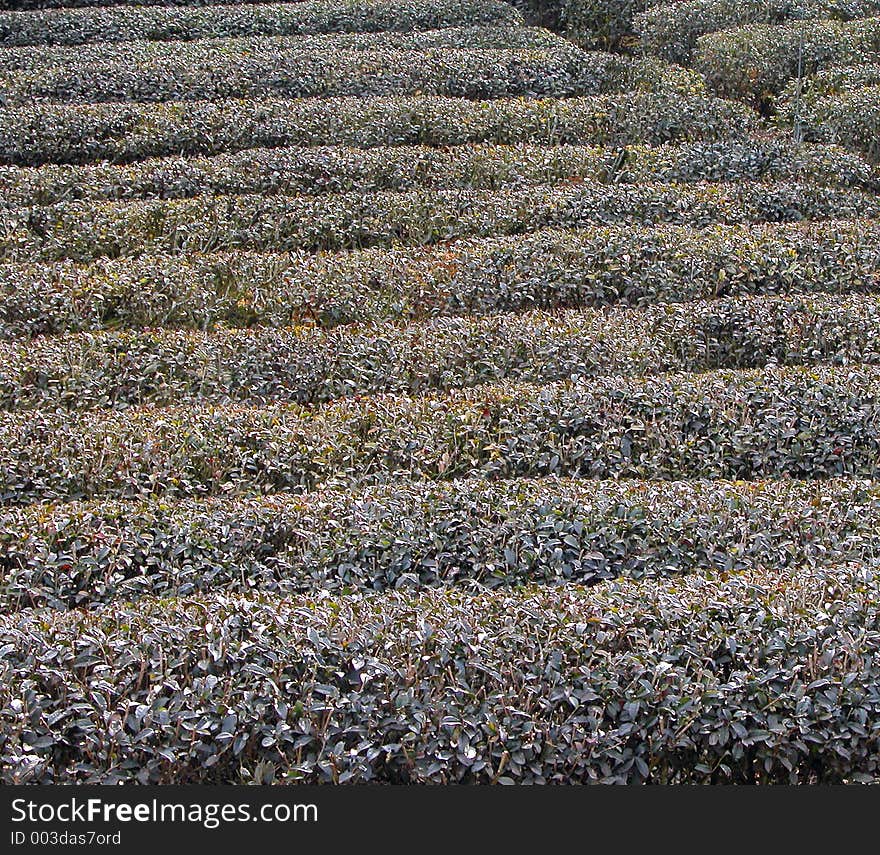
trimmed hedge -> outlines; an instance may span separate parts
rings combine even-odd
[[[207,328],[220,323],[236,326],[313,323],[328,328],[342,323],[409,319],[571,306],[640,305],[731,295],[825,292],[840,294],[880,290],[880,226],[872,220],[802,224],[715,226],[697,230],[676,226],[633,229],[629,226],[595,227],[585,232],[540,231],[526,236],[465,241],[429,249],[377,249],[341,254],[230,253],[98,261],[85,267],[72,264],[0,266],[0,337],[68,331],[159,326]]]
[[[220,55],[195,63],[186,58],[138,63],[131,57],[92,65],[62,66],[9,74],[0,79],[0,102],[10,107],[44,101],[68,103],[193,101],[223,99],[236,99],[434,95],[478,100],[516,96],[533,98],[595,95],[621,88],[625,81],[615,72],[619,63],[613,55],[567,49],[547,51],[480,49],[459,50],[444,48],[427,50],[386,50],[334,51],[268,50],[238,55]]]
[[[645,0],[561,0],[561,19],[563,30],[566,36],[582,46],[629,47],[634,41],[634,16],[645,8]]]
[[[5,105],[0,120],[0,338],[83,329],[87,332],[0,345],[0,781],[53,783],[488,782],[845,782],[878,780],[880,462],[880,181],[869,162],[843,149],[795,145],[763,132],[747,107],[710,98],[693,70],[528,43],[557,38],[520,27],[521,17],[503,3],[329,2],[200,8],[117,8],[38,13],[14,36],[72,47],[0,48]],[[629,47],[633,3],[562,0],[557,24],[584,44]],[[385,91],[397,97],[49,107],[31,99],[199,98]],[[814,120],[842,144],[878,156],[872,96],[860,89],[842,132],[832,116]],[[810,44],[812,68],[880,55],[868,22],[825,52],[826,26]],[[769,100],[765,82],[791,59],[767,37],[781,59],[744,76]],[[583,91],[635,91],[554,102],[528,99]],[[230,40],[120,43],[113,39],[192,39],[230,33]],[[516,93],[528,98],[473,103],[424,93],[486,98]],[[124,332],[150,323],[190,328]]]
[[[122,202],[74,202],[39,208],[13,208],[0,213],[0,258],[3,262],[76,260],[160,253],[207,252],[244,249],[283,251],[356,249],[374,246],[425,246],[470,236],[487,237],[528,233],[548,227],[572,229],[592,224],[633,223],[648,225],[667,222],[693,226],[880,216],[880,196],[865,191],[794,183],[697,183],[687,184],[607,185],[574,184],[494,191],[428,190],[293,197],[250,195],[189,199]]]
[[[874,85],[830,96],[809,99],[795,115],[794,102],[788,102],[780,115],[780,123],[792,124],[797,116],[797,123],[805,139],[812,141],[834,142],[858,150],[874,162],[880,162],[880,85]]]
[[[183,7],[196,7],[218,5],[224,5],[231,0],[0,0],[0,9],[6,10],[29,11],[34,11],[54,9],[75,9],[114,6],[160,6]],[[252,3],[258,4],[260,0],[235,0],[231,5]],[[287,0],[287,2],[301,2],[301,0]]]
[[[526,584],[594,584],[618,577],[666,577],[695,572],[753,570],[763,565],[780,568],[815,567],[843,561],[867,561],[876,557],[880,527],[880,487],[875,483],[839,479],[825,482],[593,481],[548,479],[489,482],[465,480],[440,483],[384,484],[365,491],[327,490],[307,495],[140,502],[93,502],[5,509],[0,517],[4,608],[78,608],[129,601],[146,596],[191,596],[195,593],[246,593],[259,590],[288,595],[303,592],[481,585],[496,588]]]
[[[799,95],[808,105],[820,97],[843,94],[869,86],[880,85],[880,63],[851,66],[837,66],[821,70],[815,74],[800,81],[792,81],[779,96],[780,113],[784,109],[791,113],[794,108],[794,101]]]
[[[687,577],[675,583],[623,582],[587,591],[575,587],[473,595],[444,591],[333,598],[219,597],[153,601],[91,613],[13,615],[0,618],[0,709],[6,723],[0,755],[4,782],[337,782],[540,783],[567,782],[831,782],[876,780],[878,772],[878,580],[870,565],[852,565]]]
[[[509,380],[544,383],[572,377],[611,373],[640,375],[673,370],[693,371],[761,366],[771,361],[788,364],[825,362],[880,362],[880,297],[823,298],[752,298],[655,307],[646,310],[570,311],[561,315],[541,313],[480,319],[442,319],[415,326],[374,326],[325,332],[311,329],[224,331],[212,335],[161,331],[46,337],[21,344],[0,345],[0,408],[13,410],[39,407],[79,409],[191,403],[278,402],[318,403],[352,395],[383,393],[417,394]]]
[[[880,190],[880,172],[856,155],[832,146],[798,146],[783,140],[746,138],[704,143],[667,144],[659,147],[627,146],[621,150],[604,147],[470,144],[448,148],[424,147],[382,147],[366,150],[342,147],[250,149],[238,153],[204,158],[173,157],[147,160],[131,165],[50,165],[34,168],[0,167],[0,193],[10,206],[48,205],[63,201],[190,198],[205,195],[249,194],[282,195],[341,193],[355,191],[406,190],[418,187],[496,189],[571,181],[630,184],[668,182],[760,180],[803,181]]]
[[[545,2],[538,0],[512,0],[512,5],[521,10],[527,20],[559,31],[573,41],[583,46],[593,48],[625,48],[631,46],[634,16],[645,8],[646,0],[549,0]]]
[[[777,25],[757,25],[705,35],[699,38],[695,55],[695,68],[706,75],[708,84],[720,94],[755,102],[768,99],[783,89],[799,71],[808,76],[825,67],[844,64],[856,65],[866,62],[876,62],[880,54],[880,15],[850,22],[828,21],[810,21]]]
[[[75,45],[93,42],[128,42],[140,40],[193,40],[206,38],[260,35],[305,35],[333,32],[411,31],[481,24],[522,24],[522,16],[508,4],[497,0],[348,0],[344,3],[334,0],[303,0],[303,2],[267,4],[246,3],[199,6],[161,6],[50,9],[42,12],[0,12],[0,46]]]
[[[487,102],[426,96],[404,97],[165,103],[161,104],[43,105],[15,110],[0,110],[0,164],[31,166],[49,163],[91,163],[104,160],[125,163],[166,155],[210,155],[260,147],[343,145],[362,147],[425,145],[440,147],[476,142],[602,145],[714,139],[743,135],[757,128],[757,120],[746,106],[697,95],[637,93],[562,100],[503,99]]]
[[[264,54],[272,50],[331,51],[413,50],[462,49],[553,50],[571,46],[559,36],[544,29],[512,25],[476,25],[430,30],[319,34],[315,35],[235,37],[184,42],[130,42],[125,45],[126,56],[139,63],[145,63],[175,59],[191,62],[203,62],[219,56],[238,56],[255,51]],[[5,72],[28,71],[48,67],[79,66],[120,61],[120,45],[112,42],[98,42],[86,45],[51,47],[41,46],[7,47],[0,54],[0,69]]]
[[[346,399],[316,409],[295,405],[263,407],[188,407],[81,413],[34,411],[0,414],[0,501],[9,504],[90,497],[125,498],[147,495],[186,496],[255,489],[265,492],[308,490],[320,484],[358,484],[410,479],[455,478],[479,474],[490,479],[552,475],[600,478],[772,478],[877,477],[880,472],[880,367],[856,366],[651,376],[635,378],[597,377],[542,386],[508,383],[413,399],[387,396]]]
[[[773,24],[802,19],[836,19],[846,21],[867,17],[880,12],[880,0],[687,0],[650,7],[634,16],[634,25],[641,38],[642,46],[649,51],[668,60],[685,64],[691,62],[693,50],[700,36],[713,32],[754,24]]]

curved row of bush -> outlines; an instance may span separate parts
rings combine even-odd
[[[297,49],[301,51],[425,50],[448,49],[551,50],[564,48],[568,43],[556,34],[540,28],[500,24],[449,27],[435,30],[386,31],[284,36],[246,36],[181,42],[144,41],[125,43],[125,56],[134,62],[143,63],[173,59],[197,62],[254,52],[265,55],[270,50],[286,51]],[[50,67],[73,67],[119,61],[121,50],[117,42],[97,42],[92,44],[72,46],[38,46],[8,47],[0,51],[0,70],[5,72],[26,71]]]
[[[547,51],[482,49],[457,50],[445,48],[428,50],[304,51],[297,49],[217,56],[195,63],[186,58],[140,63],[129,57],[92,65],[63,66],[9,74],[0,77],[0,101],[10,108],[39,101],[64,103],[193,101],[223,99],[400,96],[419,94],[478,99],[512,97],[569,97],[594,95],[619,89],[626,83],[615,75],[616,58],[610,54],[567,49]]]
[[[493,36],[487,35],[477,46],[453,45],[466,38],[449,39],[454,44],[436,47],[345,47],[329,46],[305,47],[292,43],[286,47],[264,42],[240,52],[208,51],[189,58],[191,51],[173,51],[157,59],[120,58],[114,44],[102,45],[111,57],[91,63],[70,62],[19,69],[21,59],[9,60],[10,70],[0,75],[0,103],[9,109],[42,102],[80,104],[119,102],[149,103],[284,98],[405,97],[418,94],[477,100],[509,97],[566,98],[621,92],[645,92],[658,95],[706,96],[706,85],[698,73],[651,57],[637,58],[580,49],[557,37],[551,47],[492,46]],[[426,35],[461,34],[462,29],[431,31]],[[509,31],[498,28],[473,28],[494,33]],[[148,47],[168,47],[168,43],[141,43]],[[0,51],[0,65],[6,57]]]
[[[345,396],[380,393],[416,394],[510,380],[543,383],[571,377],[612,373],[640,375],[661,372],[755,367],[774,361],[784,364],[839,362],[880,363],[880,297],[822,298],[749,298],[654,307],[646,310],[618,309],[435,320],[422,325],[340,328],[328,332],[306,328],[224,331],[213,334],[156,331],[47,337],[19,344],[0,345],[0,408],[13,410],[39,407],[77,409],[190,403],[275,402],[321,403]]]
[[[304,0],[300,2],[267,4],[247,3],[207,5],[76,8],[61,8],[38,12],[0,12],[0,46],[44,45],[75,45],[93,42],[127,42],[141,40],[194,40],[203,38],[260,35],[305,35],[329,32],[358,32],[429,29],[480,24],[522,24],[522,15],[508,4],[499,0],[352,0],[342,3],[337,0]]]
[[[568,38],[579,44],[592,48],[631,48],[634,41],[633,18],[647,6],[645,0],[512,0],[512,5],[522,11],[527,21],[534,22],[561,32]]]
[[[768,783],[870,781],[878,776],[879,585],[876,571],[863,563],[841,566],[686,577],[678,582],[622,582],[588,590],[576,587],[471,594],[445,591],[323,598],[218,597],[155,601],[87,613],[13,615],[0,618],[0,713],[5,723],[0,762],[5,782],[201,783],[336,782],[538,783],[605,782]]]
[[[782,112],[783,107],[790,113],[794,108],[794,101],[799,98],[808,105],[819,97],[843,94],[858,89],[870,86],[880,85],[880,63],[866,63],[853,66],[836,66],[818,71],[817,73],[799,81],[792,81],[779,96],[778,103]]]
[[[705,74],[709,85],[721,94],[754,102],[766,99],[783,89],[788,82],[800,73],[808,76],[825,67],[877,62],[880,57],[880,15],[850,22],[828,21],[808,21],[776,25],[756,25],[700,36],[694,56],[695,68]]]
[[[375,249],[339,254],[235,253],[108,259],[81,266],[68,262],[46,265],[0,265],[0,337],[71,331],[166,326],[206,329],[220,323],[235,326],[313,324],[329,328],[343,323],[410,319],[467,314],[481,315],[540,307],[551,308],[683,301],[716,296],[810,292],[845,293],[880,291],[880,226],[872,220],[799,224],[728,226],[693,229],[677,226],[632,229],[628,226],[595,227],[579,232],[540,231],[524,236],[463,241],[429,249]]]
[[[880,488],[877,483],[850,480],[741,482],[697,481],[662,482],[548,479],[382,484],[364,491],[326,490],[304,496],[285,495],[201,500],[72,503],[4,509],[0,519],[2,602],[6,611],[40,606],[61,609],[125,602],[147,596],[186,596],[204,592],[245,593],[258,590],[287,594],[306,591],[371,590],[477,584],[495,588],[524,584],[592,584],[616,577],[660,577],[696,572],[753,570],[763,565],[785,568],[870,560],[876,557],[880,527]]]
[[[720,99],[671,93],[635,93],[560,100],[503,99],[485,102],[427,96],[404,97],[165,103],[159,104],[47,105],[0,111],[0,164],[31,166],[55,163],[129,162],[168,155],[209,155],[260,147],[344,145],[359,147],[422,145],[449,146],[473,142],[604,145],[633,143],[658,144],[669,141],[717,139],[748,134],[758,126],[749,108]]]
[[[643,225],[671,223],[695,226],[880,216],[880,197],[869,192],[799,183],[697,183],[685,184],[608,185],[573,184],[493,191],[420,189],[401,192],[357,193],[323,196],[279,196],[245,195],[176,200],[62,203],[40,208],[13,208],[0,213],[0,260],[7,262],[76,260],[164,253],[207,252],[241,249],[283,251],[345,250],[377,246],[427,246],[464,237],[486,237],[521,234],[548,228],[576,229],[591,224],[633,223]]]
[[[708,33],[740,27],[751,24],[776,24],[799,19],[834,19],[846,21],[866,17],[880,13],[880,0],[685,0],[650,7],[634,16],[634,25],[641,38],[642,45],[650,52],[675,62],[689,63],[698,38]]]
[[[47,205],[63,201],[190,198],[205,195],[248,194],[287,195],[411,189],[417,187],[495,189],[570,181],[631,184],[669,182],[761,180],[768,181],[811,181],[880,190],[880,172],[855,154],[833,146],[799,146],[782,139],[736,138],[716,141],[643,146],[608,147],[471,144],[446,148],[419,146],[373,148],[324,147],[259,149],[201,158],[167,157],[128,164],[48,165],[36,168],[0,166],[0,193],[10,206]]]
[[[880,469],[880,367],[793,368],[637,377],[600,376],[541,386],[507,383],[418,398],[384,396],[344,399],[315,409],[296,405],[142,409],[119,411],[0,413],[0,501],[9,504],[90,497],[126,498],[149,494],[185,496],[254,489],[266,492],[312,489],[317,485],[411,479],[562,475],[598,478],[774,478],[878,477]]]
[[[780,115],[780,122],[788,124],[796,122],[806,140],[832,142],[858,150],[874,162],[880,161],[880,85],[873,85],[836,95],[809,99],[799,110],[794,102],[788,102]]]
[[[252,3],[258,4],[261,0],[0,0],[0,9],[12,11],[37,11],[55,9],[76,9],[113,6],[151,6],[194,7],[230,4],[231,5]],[[301,0],[287,0],[287,2],[301,2]]]

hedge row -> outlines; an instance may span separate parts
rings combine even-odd
[[[61,203],[48,207],[8,209],[0,215],[0,257],[5,261],[90,260],[100,256],[116,257],[164,252],[207,252],[240,249],[285,251],[353,249],[374,246],[421,246],[469,236],[497,236],[527,233],[546,227],[577,228],[590,224],[667,222],[692,225],[774,222],[880,215],[877,196],[859,190],[790,183],[758,183],[736,184],[698,182],[690,184],[606,185],[571,184],[491,191],[417,189],[403,192],[355,193],[315,197],[242,195],[201,199]]]
[[[367,32],[285,36],[260,36],[205,39],[188,42],[132,42],[124,45],[125,57],[140,63],[160,62],[175,59],[194,63],[224,57],[234,57],[253,52],[264,54],[270,51],[340,51],[468,49],[549,50],[564,48],[569,44],[559,36],[544,29],[512,25],[474,25],[431,30]],[[89,65],[118,61],[122,50],[117,42],[99,42],[86,45],[49,47],[43,46],[7,47],[0,54],[0,69],[4,72],[31,71],[39,68]]]
[[[73,200],[116,200],[192,198],[196,196],[250,194],[289,195],[413,189],[418,187],[496,189],[571,181],[630,184],[707,181],[805,181],[880,190],[880,172],[858,156],[833,146],[798,146],[782,139],[745,138],[658,146],[627,146],[617,150],[605,147],[469,144],[448,148],[418,146],[363,149],[340,147],[250,149],[238,153],[202,158],[173,157],[147,160],[131,165],[50,165],[34,168],[0,167],[0,193],[10,206],[46,205]]]
[[[333,45],[319,45],[330,37],[292,40],[287,48],[264,41],[235,55],[208,51],[202,56],[188,57],[185,50],[154,59],[119,58],[112,45],[102,45],[110,58],[90,63],[64,61],[49,67],[31,58],[0,53],[0,66],[7,65],[7,73],[0,76],[0,102],[8,106],[26,106],[37,100],[56,103],[153,102],[269,97],[359,97],[421,93],[472,98],[498,98],[510,95],[534,98],[544,96],[560,97],[619,92],[645,92],[653,94],[707,95],[705,84],[700,74],[653,57],[633,58],[615,54],[583,51],[554,36],[550,46],[528,46],[551,38],[506,38],[507,32],[551,34],[524,29],[477,27],[464,30],[459,28],[416,34],[435,36],[436,48],[421,44],[409,34],[370,34],[371,41],[391,44],[386,48],[371,46],[360,33],[352,48],[335,45],[345,37],[332,36]],[[140,43],[146,48],[169,47],[169,43]],[[194,46],[217,44],[197,41]],[[297,45],[296,40],[315,47]]]
[[[593,48],[626,48],[632,46],[634,33],[633,26],[634,16],[645,8],[646,0],[546,0],[512,0],[512,5],[522,11],[526,20],[560,31],[568,38],[583,46]]]
[[[44,105],[0,112],[0,164],[38,166],[47,163],[88,163],[105,160],[122,163],[169,155],[210,155],[260,147],[343,145],[359,147],[426,145],[442,147],[473,142],[606,145],[633,143],[658,144],[669,141],[715,139],[746,134],[758,125],[746,106],[697,95],[643,92],[563,100],[504,99],[487,102],[425,96],[409,97],[203,102],[160,104]]]
[[[560,21],[562,30],[568,38],[583,46],[625,47],[633,32],[633,18],[636,12],[641,11],[645,4],[644,0],[557,0],[560,7]]]
[[[705,74],[710,86],[720,94],[752,101],[765,100],[781,90],[799,72],[808,76],[825,67],[876,62],[880,56],[880,16],[849,22],[827,21],[810,21],[777,25],[757,25],[705,35],[699,38],[695,55],[695,68]]]
[[[880,161],[880,84],[826,97],[811,98],[798,110],[794,102],[787,102],[778,119],[784,124],[797,123],[806,140],[832,142],[856,149],[875,162]]]
[[[835,19],[847,21],[867,17],[880,12],[880,0],[683,0],[685,1],[653,6],[635,15],[634,25],[641,38],[642,46],[652,53],[674,62],[689,63],[698,38],[708,33],[740,27],[751,24],[776,24],[799,19]]]
[[[567,49],[544,51],[478,49],[461,51],[446,48],[416,51],[403,50],[333,51],[270,50],[234,56],[217,56],[198,63],[175,59],[140,64],[128,57],[109,62],[71,67],[43,68],[0,76],[0,101],[9,107],[29,105],[36,101],[68,103],[193,101],[223,99],[397,96],[425,94],[474,99],[511,97],[574,97],[617,91],[627,81],[614,72],[619,63],[612,54]]]
[[[472,594],[450,591],[319,598],[218,597],[152,601],[88,613],[10,615],[0,619],[0,712],[5,722],[0,761],[6,782],[339,782],[536,783],[607,782],[768,783],[870,781],[878,777],[879,582],[869,564],[686,577],[678,582],[620,582],[587,591],[577,587]]]
[[[541,231],[524,236],[466,241],[430,249],[376,249],[340,254],[258,254],[242,252],[202,256],[171,256],[99,261],[85,267],[72,264],[0,266],[0,337],[83,330],[171,326],[205,329],[221,323],[233,326],[315,324],[328,328],[342,323],[413,319],[466,314],[482,315],[540,307],[639,305],[731,295],[825,292],[839,294],[880,291],[880,225],[861,219],[851,222],[713,227],[697,230],[676,226],[632,229],[628,226],[594,227],[582,232]]]
[[[880,297],[820,298],[749,298],[654,307],[644,310],[582,311],[436,320],[421,325],[342,328],[328,332],[309,328],[223,331],[211,335],[160,331],[46,337],[25,343],[0,345],[0,408],[12,410],[36,407],[79,409],[184,403],[277,402],[319,403],[350,395],[382,393],[418,394],[510,380],[544,383],[572,377],[612,373],[629,374],[755,367],[768,363],[805,364],[830,361],[880,363]]]
[[[493,481],[464,480],[451,482],[380,485],[365,491],[327,490],[307,495],[169,501],[72,503],[5,509],[0,519],[3,611],[35,607],[62,609],[135,600],[145,596],[190,596],[196,593],[246,593],[258,590],[290,595],[307,591],[370,590],[476,584],[497,588],[523,584],[593,584],[617,577],[659,577],[696,572],[753,570],[763,565],[787,568],[872,560],[877,554],[880,525],[880,489],[875,482],[831,481],[708,482],[577,481],[552,479]]]
[[[418,398],[384,396],[344,399],[317,409],[288,404],[265,407],[189,407],[77,413],[34,411],[0,414],[0,499],[7,504],[92,497],[125,498],[148,494],[182,496],[257,489],[266,492],[311,489],[320,484],[355,484],[413,478],[575,476],[597,478],[771,478],[877,477],[880,472],[880,368],[867,366],[732,371],[627,378],[604,376],[541,386],[507,383]]]
[[[335,32],[409,31],[481,24],[522,24],[522,16],[508,4],[497,0],[346,0],[306,0],[302,2],[267,4],[243,3],[201,6],[70,8],[49,10],[35,14],[30,12],[0,12],[0,46],[44,45],[76,45],[93,42],[128,42],[140,40],[194,40],[203,38],[260,35],[304,35]]]
[[[0,0],[0,9],[5,10],[32,11],[55,9],[70,9],[113,6],[151,6],[192,7],[220,5],[230,2],[230,0]],[[260,0],[235,0],[235,2],[244,4],[251,3],[258,4]],[[301,2],[301,0],[287,0],[287,2]]]
[[[799,97],[808,104],[820,97],[843,94],[869,86],[880,85],[880,63],[869,63],[855,66],[836,66],[821,70],[815,74],[800,81],[792,81],[779,96],[780,113],[785,106],[791,112],[795,99]]]
[[[493,191],[419,189],[410,191],[291,197],[251,195],[189,199],[121,202],[73,202],[38,208],[13,208],[0,213],[0,260],[7,262],[76,260],[167,253],[208,252],[240,249],[284,251],[342,250],[379,246],[425,246],[465,237],[491,237],[533,232],[546,227],[572,229],[594,224],[631,223],[645,225],[672,223],[695,226],[880,216],[880,196],[862,190],[787,183],[712,183],[631,185],[573,184]]]

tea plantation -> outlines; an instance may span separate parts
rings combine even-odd
[[[880,3],[873,0],[520,0],[306,0],[275,3],[183,0],[0,0],[0,781],[7,783],[837,783],[880,779]]]

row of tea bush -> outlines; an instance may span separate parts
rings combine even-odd
[[[264,54],[270,50],[338,51],[470,49],[547,50],[560,49],[570,44],[557,35],[544,29],[511,24],[456,26],[433,30],[355,32],[284,36],[250,36],[204,39],[187,42],[142,41],[126,43],[125,54],[141,64],[175,58],[195,63],[223,56],[235,56],[255,51]],[[91,44],[71,46],[39,46],[5,47],[0,54],[0,68],[4,72],[27,71],[56,66],[81,66],[120,60],[120,45],[114,42],[97,42]]]
[[[756,131],[759,124],[747,106],[701,95],[643,92],[557,100],[507,99],[479,101],[431,96],[201,102],[150,104],[45,105],[0,111],[0,164],[31,166],[55,163],[133,162],[157,156],[218,154],[259,147],[346,145],[358,147],[429,145],[439,147],[477,142],[605,145],[635,143],[656,144],[677,140],[720,139]]]
[[[634,145],[618,147],[481,143],[442,148],[426,146],[379,147],[366,150],[341,146],[261,148],[208,157],[170,157],[149,159],[132,164],[47,165],[35,168],[0,166],[0,192],[10,206],[47,205],[62,201],[164,198],[244,194],[288,195],[412,189],[416,187],[490,189],[579,181],[627,184],[705,181],[807,181],[880,190],[880,171],[853,153],[835,146],[800,146],[783,139],[748,137],[653,146]]]
[[[577,229],[590,225],[629,223],[647,226],[664,223],[698,226],[880,216],[880,197],[868,191],[791,182],[695,183],[616,185],[571,183],[489,191],[458,189],[419,189],[401,192],[354,193],[322,196],[266,196],[255,194],[189,199],[59,203],[53,206],[0,210],[0,262],[77,260],[159,253],[207,252],[231,250],[339,250],[383,246],[426,246],[466,237],[488,237],[529,233],[545,228]]]
[[[304,35],[338,32],[405,31],[482,24],[522,24],[522,15],[507,3],[495,0],[329,0],[302,0],[298,2],[268,4],[246,3],[231,4],[143,5],[126,4],[92,8],[60,8],[37,12],[0,11],[0,46],[52,45],[76,45],[94,42],[130,42],[140,40],[193,40],[207,38],[258,35]]]
[[[860,563],[686,577],[677,582],[619,582],[586,591],[576,586],[475,595],[446,591],[334,598],[208,597],[114,605],[97,613],[19,614],[0,617],[0,713],[5,724],[0,751],[0,767],[6,782],[268,783],[273,782],[497,782],[829,783],[876,780],[880,703],[878,577],[871,565]]]
[[[592,225],[587,231],[540,230],[524,236],[469,240],[427,248],[375,249],[341,253],[231,253],[103,259],[84,266],[72,263],[0,265],[0,337],[148,326],[208,328],[220,323],[235,326],[313,324],[329,328],[344,323],[419,319],[448,315],[483,315],[534,308],[590,307],[619,303],[637,306],[731,295],[874,292],[880,289],[879,227],[875,220],[833,221],[826,222],[703,227],[699,230],[680,226],[641,227]]]
[[[610,54],[565,48],[546,51],[498,49],[364,50],[280,50],[270,46],[263,50],[230,55],[222,54],[201,61],[175,57],[140,64],[133,55],[93,64],[60,65],[0,75],[0,101],[8,109],[40,102],[70,103],[195,101],[223,99],[308,98],[433,95],[479,100],[504,97],[565,98],[612,92],[627,87],[627,69]],[[615,75],[615,67],[622,66],[623,75]]]
[[[545,383],[570,377],[758,367],[772,361],[783,365],[834,362],[880,363],[880,297],[853,296],[846,298],[738,298],[639,309],[587,310],[478,318],[442,318],[421,325],[342,327],[327,331],[310,328],[233,330],[209,334],[169,331],[79,334],[0,345],[0,408],[13,410],[37,407],[80,409],[152,405],[287,401],[315,404],[346,396],[382,393],[420,394],[433,389],[451,389],[510,380]]]
[[[40,410],[0,413],[0,501],[15,504],[89,497],[126,498],[147,494],[194,495],[256,489],[263,491],[311,490],[319,485],[371,483],[411,479],[458,478],[476,474],[494,478],[558,475],[597,478],[723,478],[727,479],[873,477],[880,475],[880,367],[865,365],[782,368],[631,377],[597,376],[542,385],[509,382],[419,397],[381,396],[342,399],[319,407],[297,405],[142,408],[121,411],[51,412]]]
[[[880,526],[880,487],[876,481],[622,481],[543,478],[500,481],[472,480],[382,484],[365,490],[331,489],[303,495],[246,496],[199,500],[97,501],[5,508],[0,516],[4,609],[11,611],[36,607],[85,608],[155,596],[191,596],[198,593],[357,591],[446,586],[501,588],[526,584],[560,585],[604,583],[613,578],[677,577],[681,574],[821,566],[876,559]]]

